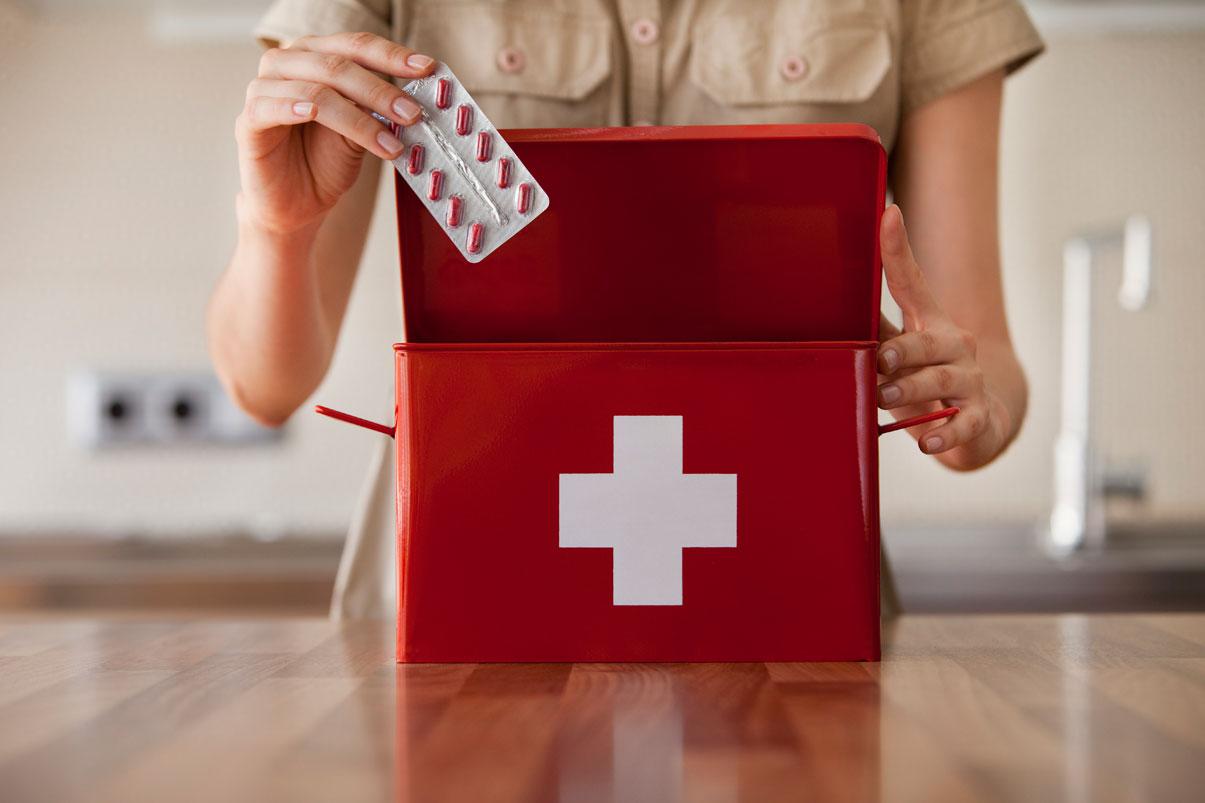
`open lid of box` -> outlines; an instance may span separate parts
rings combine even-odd
[[[865,125],[786,125],[509,130],[501,132],[550,198],[549,209],[479,264],[468,263],[404,182],[395,181],[406,340],[413,343],[874,340],[878,334],[880,269],[877,230],[884,203],[886,158],[876,133]]]

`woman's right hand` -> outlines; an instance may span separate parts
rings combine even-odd
[[[277,234],[286,234],[317,224],[357,179],[365,151],[387,160],[399,157],[403,144],[368,112],[373,111],[404,126],[420,120],[421,108],[409,95],[374,72],[411,80],[431,73],[435,60],[369,32],[302,37],[287,47],[267,50],[260,60],[258,77],[248,85],[245,105],[235,124],[242,186],[237,205],[241,223]]]

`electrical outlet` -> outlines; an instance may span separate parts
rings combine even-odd
[[[283,431],[262,426],[238,409],[228,398],[216,376],[204,373],[128,373],[82,372],[71,376],[68,383],[68,423],[74,438],[86,447],[99,448],[130,445],[251,444],[278,441]]]

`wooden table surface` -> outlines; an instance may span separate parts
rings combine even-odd
[[[1082,801],[1205,800],[1205,614],[1122,616],[908,616],[885,630],[885,656],[881,664],[519,665],[393,665],[389,631],[373,626],[339,627],[318,619],[139,622],[118,620],[0,620],[0,801],[417,801],[594,801],[955,800]]]

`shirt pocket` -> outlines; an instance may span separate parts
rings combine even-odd
[[[607,19],[490,3],[448,4],[441,3],[416,7],[407,44],[448,64],[498,128],[519,127],[606,126],[614,94],[611,25]]]
[[[690,71],[692,81],[716,103],[729,107],[752,107],[851,104],[867,103],[881,86],[892,62],[892,47],[885,20],[868,13],[833,16],[818,15],[793,7],[780,7],[779,13],[768,15],[720,16],[700,23],[693,38]]]

